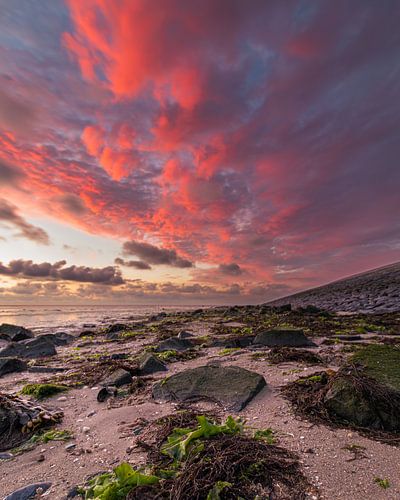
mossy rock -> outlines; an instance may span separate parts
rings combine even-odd
[[[371,344],[357,350],[351,357],[351,361],[354,363],[361,364],[364,368],[365,373],[379,382],[400,391],[400,348],[395,346],[380,344]]]
[[[287,347],[304,347],[308,346],[310,347],[315,345],[304,333],[302,329],[282,328],[277,328],[258,333],[254,340],[254,344],[258,344],[270,347],[284,346]]]

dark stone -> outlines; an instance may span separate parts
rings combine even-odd
[[[297,347],[314,346],[315,344],[309,339],[305,335],[303,330],[298,329],[272,329],[267,331],[261,332],[256,336],[254,340],[254,344],[259,344],[270,347],[280,346],[293,347]]]
[[[106,331],[107,335],[109,333],[115,333],[120,332],[127,329],[128,328],[126,324],[118,323],[114,324],[113,324],[108,327],[107,327]]]
[[[152,321],[158,321],[165,318],[167,315],[167,313],[163,312],[161,312],[155,315],[150,316],[149,320]]]
[[[13,358],[9,357],[11,358],[0,358],[0,376],[2,376],[9,373],[25,371],[27,368],[27,364],[23,361],[17,358]]]
[[[225,342],[224,347],[229,348],[242,348],[249,347],[254,341],[255,337],[256,336],[252,335],[240,336],[233,338],[225,340]]]
[[[113,397],[116,396],[117,392],[117,387],[108,386],[101,389],[100,389],[97,395],[97,400],[98,402],[102,402],[106,401],[109,397]]]
[[[48,490],[53,484],[49,482],[40,482],[23,487],[4,497],[4,500],[27,500],[32,499],[36,497],[36,493],[39,488],[44,492]]]
[[[171,350],[180,351],[184,351],[193,347],[194,347],[193,343],[186,339],[181,339],[177,337],[171,337],[162,341],[161,341],[156,349],[157,352],[162,352]]]
[[[400,431],[400,392],[394,390],[387,386],[382,386],[383,390],[379,391],[374,390],[368,391],[364,389],[352,378],[347,377],[344,375],[335,379],[324,397],[324,405],[330,414],[353,425],[377,430],[396,431]],[[380,393],[384,393],[385,397],[380,396]]]
[[[33,338],[33,335],[32,331],[20,326],[3,323],[0,327],[0,339],[17,342],[23,340]]]
[[[18,342],[19,343],[13,342],[8,344],[7,346],[0,350],[0,358],[7,357],[13,357],[36,358],[55,355],[56,354],[56,350],[52,342],[42,336],[39,336],[34,338]]]
[[[65,332],[57,332],[59,333],[54,333],[44,334],[37,337],[38,338],[43,338],[54,344],[56,346],[63,346],[67,345],[71,343],[75,340],[75,337]]]
[[[121,368],[119,368],[113,372],[101,382],[101,385],[106,386],[113,386],[118,387],[129,384],[132,382],[132,375],[127,371]]]
[[[336,335],[332,338],[337,339],[343,341],[358,341],[362,340],[362,337],[359,335]]]
[[[152,354],[148,354],[143,357],[140,363],[139,368],[141,375],[147,375],[162,371],[166,371],[167,369],[166,365]]]
[[[184,401],[209,400],[218,402],[228,407],[230,410],[239,411],[245,407],[262,388],[266,386],[266,381],[262,376],[254,372],[239,367],[231,366],[222,366],[208,365],[186,370],[185,370],[154,384],[152,392],[154,399],[162,401],[169,401],[173,400]]]

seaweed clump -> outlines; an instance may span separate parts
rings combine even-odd
[[[323,359],[317,354],[305,349],[292,348],[288,347],[276,347],[271,349],[267,355],[267,358],[271,363],[276,364],[288,362],[295,362],[313,365],[323,363]]]
[[[368,376],[361,367],[354,365],[343,366],[338,372],[327,371],[315,374],[311,377],[302,378],[285,386],[281,389],[284,396],[292,403],[296,414],[311,421],[337,427],[351,428],[371,438],[393,445],[400,445],[400,392]]]

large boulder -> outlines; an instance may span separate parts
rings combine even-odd
[[[24,361],[17,358],[0,358],[0,377],[4,375],[9,373],[25,371],[27,369],[27,365]]]
[[[42,357],[54,355],[56,354],[56,350],[53,343],[43,336],[39,336],[34,338],[18,342],[12,342],[0,350],[0,358],[9,357],[37,358]]]
[[[395,431],[400,431],[400,392],[379,383],[373,380],[358,374],[354,375],[350,372],[335,377],[324,397],[324,405],[331,416],[359,427],[367,428],[376,430]]]
[[[254,372],[235,366],[225,366],[208,365],[186,370],[185,370],[154,384],[153,389],[153,398],[162,401],[169,401],[173,400],[184,401],[209,400],[218,402],[226,406],[231,410],[235,411],[239,411],[245,407],[251,400],[266,384],[264,377]]]
[[[303,330],[299,329],[272,329],[258,333],[254,340],[254,344],[259,344],[264,346],[273,347],[279,346],[292,347],[299,347],[314,346],[315,344],[309,339],[304,334]]]
[[[171,337],[162,341],[161,341],[156,349],[156,352],[163,352],[171,350],[177,351],[181,352],[191,348],[194,346],[192,342],[187,339],[183,339],[176,337]]]
[[[152,354],[147,354],[141,358],[139,368],[141,375],[149,375],[158,372],[162,371],[166,371],[167,369],[166,365],[160,360]]]
[[[21,326],[4,323],[0,325],[0,338],[9,341],[15,341],[15,342],[28,339],[33,338],[33,334],[32,331]]]

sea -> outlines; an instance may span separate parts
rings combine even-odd
[[[127,322],[141,319],[150,315],[162,312],[168,312],[190,310],[209,306],[159,305],[53,305],[0,305],[0,324],[7,323],[26,327],[37,333],[53,333],[57,331],[64,331],[68,333],[75,333],[85,329],[93,328],[119,322]]]

